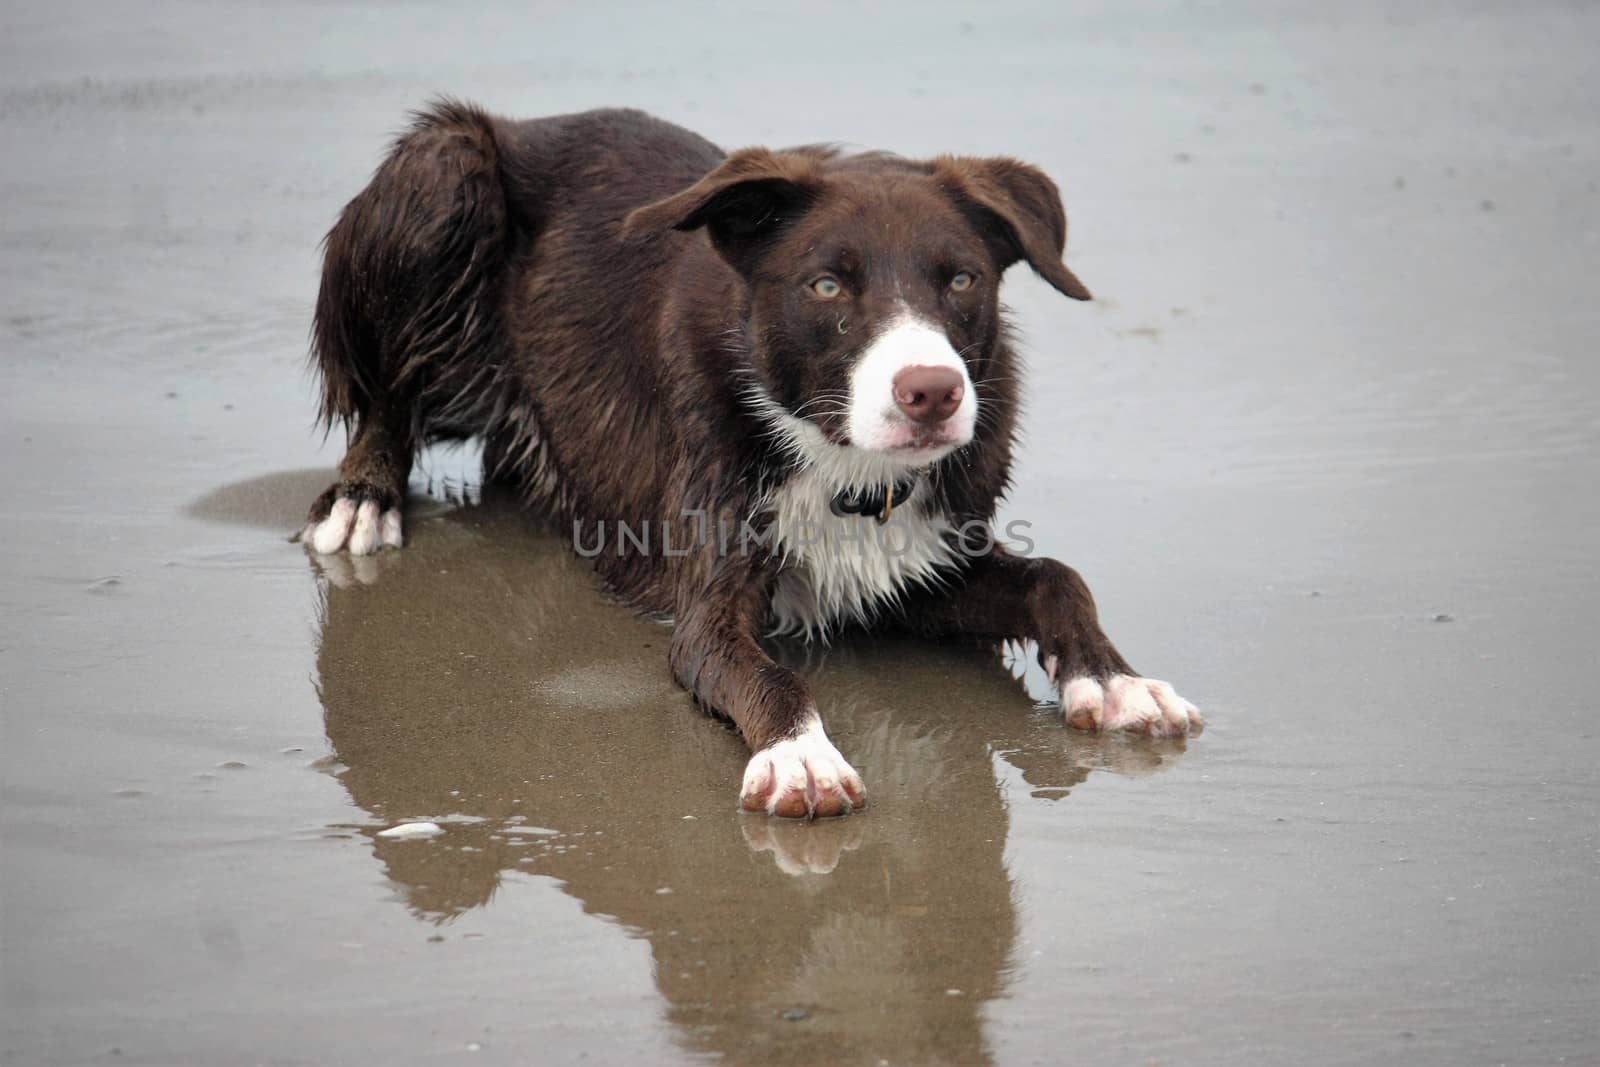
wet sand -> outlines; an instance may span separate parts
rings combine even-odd
[[[414,6],[21,5],[0,12],[0,492],[0,1062],[21,1064],[698,1062],[765,1063],[1582,1063],[1600,1059],[1600,853],[1595,644],[1600,228],[1600,12],[1557,5],[1413,5],[1405,15],[1319,7],[992,9],[785,7],[756,23],[639,8],[624,17],[489,7],[469,20]],[[1034,374],[1015,491],[1004,513],[1091,580],[1109,631],[1140,670],[1173,680],[1208,713],[1209,729],[1187,743],[1081,736],[1038,705],[1043,679],[967,653],[879,640],[781,652],[811,675],[831,731],[873,790],[868,813],[809,826],[736,813],[742,746],[670,684],[664,628],[610,604],[538,520],[471,486],[471,454],[431,455],[415,481],[407,549],[361,566],[316,563],[287,540],[338,456],[316,433],[303,362],[321,233],[370,172],[405,109],[444,89],[518,115],[634,103],[727,143],[838,140],[905,151],[1010,152],[1043,164],[1067,190],[1073,266],[1102,299],[1075,306],[1019,272],[1007,284]],[[376,833],[408,818],[439,821],[440,837],[396,842]]]

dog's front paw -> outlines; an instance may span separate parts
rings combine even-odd
[[[1069,679],[1061,686],[1061,706],[1068,725],[1078,729],[1104,731],[1126,731],[1161,736],[1182,736],[1203,730],[1203,719],[1197,708],[1179,695],[1169,683],[1117,673],[1103,682],[1084,676]]]
[[[757,752],[750,760],[743,779],[740,804],[746,811],[763,811],[770,815],[793,818],[826,817],[845,814],[866,804],[866,790],[860,777],[827,738],[819,721],[814,720],[794,737],[776,742]]]
[[[346,482],[332,487],[313,505],[307,525],[298,537],[317,554],[330,555],[345,549],[353,556],[371,555],[383,547],[401,547],[403,540],[400,507],[393,494],[384,493],[363,484]]]

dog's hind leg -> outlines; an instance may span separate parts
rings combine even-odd
[[[371,554],[383,547],[400,547],[403,542],[401,510],[412,459],[412,447],[405,432],[385,425],[385,420],[368,418],[361,421],[339,467],[339,480],[322,493],[312,505],[301,539],[317,553],[328,554],[347,549],[353,556]]]
[[[342,423],[353,432],[336,481],[313,503],[302,537],[315,552],[365,554],[402,543],[401,512],[414,452],[431,440],[466,438],[482,432],[494,402],[502,342],[496,304],[509,242],[506,197],[500,175],[493,119],[469,106],[442,102],[417,115],[367,187],[349,204],[328,236],[313,332],[313,359],[323,387],[321,417],[324,424]]]

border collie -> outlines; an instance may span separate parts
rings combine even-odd
[[[841,815],[866,804],[864,782],[829,740],[805,682],[770,658],[761,641],[777,631],[818,639],[845,627],[900,628],[938,639],[1031,645],[1058,691],[1065,719],[1076,728],[1182,735],[1202,727],[1198,711],[1168,684],[1138,676],[1101,630],[1089,588],[1071,567],[1007,550],[990,526],[1011,465],[1020,373],[998,297],[1003,271],[1020,260],[1067,298],[1091,298],[1062,260],[1068,226],[1057,188],[1042,171],[1013,159],[945,156],[923,161],[816,146],[725,152],[694,133],[634,110],[602,110],[523,122],[444,100],[421,112],[328,235],[312,340],[325,424],[343,423],[350,437],[337,482],[314,502],[302,538],[314,552],[365,554],[402,544],[402,505],[414,453],[433,440],[480,438],[486,479],[512,483],[570,533],[608,588],[635,607],[673,619],[670,670],[704,707],[733,721],[752,750],[739,801],[744,809],[794,817]]]

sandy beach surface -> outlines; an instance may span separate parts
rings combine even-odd
[[[0,1054],[6,1065],[499,1063],[1532,1064],[1600,1062],[1600,670],[1596,664],[1600,458],[1600,7],[1558,3],[1276,4],[786,5],[720,9],[407,4],[18,3],[0,7]],[[612,605],[538,521],[475,485],[471,453],[431,453],[416,475],[406,548],[354,567],[287,543],[340,453],[316,432],[305,355],[321,235],[370,173],[407,109],[445,91],[516,116],[634,104],[731,145],[829,140],[901,152],[1010,153],[1043,165],[1063,186],[1073,222],[1069,261],[1101,299],[1073,305],[1018,269],[1007,285],[1032,373],[1015,489],[1002,513],[1088,577],[1109,631],[1141,671],[1171,680],[1208,712],[1209,729],[1186,743],[1078,735],[1042,706],[1043,679],[979,656],[887,640],[781,652],[809,672],[833,735],[871,785],[870,812],[813,826],[742,817],[734,809],[744,749],[670,683],[665,628]],[[380,830],[425,819],[443,833],[379,838]]]

